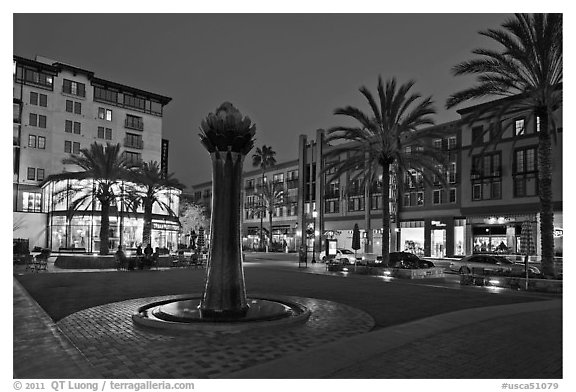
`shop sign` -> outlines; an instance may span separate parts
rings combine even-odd
[[[446,224],[441,222],[441,221],[434,220],[430,222],[432,226],[441,227],[446,227]]]
[[[561,228],[554,228],[554,236],[555,238],[559,238],[563,237],[563,229]]]

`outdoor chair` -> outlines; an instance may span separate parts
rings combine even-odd
[[[50,252],[45,250],[42,250],[40,254],[39,254],[35,257],[34,266],[34,272],[43,271],[41,270],[46,271],[47,269],[47,262]]]

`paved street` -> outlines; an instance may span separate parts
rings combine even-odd
[[[305,326],[279,331],[262,331],[238,335],[196,334],[192,336],[152,332],[132,325],[129,316],[139,304],[175,295],[201,292],[204,270],[182,270],[86,273],[82,272],[58,273],[51,264],[48,273],[18,275],[14,285],[14,376],[20,378],[52,377],[155,378],[549,378],[562,378],[562,301],[556,296],[459,286],[451,281],[386,281],[374,277],[328,273],[322,263],[299,269],[293,255],[271,254],[248,254],[245,269],[248,294],[261,293],[306,298],[316,317]],[[81,369],[68,372],[62,366],[70,362]],[[29,356],[31,346],[46,355]],[[51,358],[47,366],[44,358]]]

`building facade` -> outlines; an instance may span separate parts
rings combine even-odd
[[[14,238],[28,238],[30,247],[48,247],[54,250],[65,248],[83,248],[89,251],[97,250],[99,227],[98,207],[83,216],[76,216],[71,219],[66,218],[66,204],[52,199],[55,184],[41,189],[40,185],[49,175],[79,169],[62,164],[62,159],[72,154],[78,154],[82,148],[88,148],[93,142],[120,144],[125,157],[132,161],[150,161],[167,162],[168,143],[162,139],[162,119],[164,106],[170,102],[171,98],[96,77],[94,72],[47,58],[37,57],[33,60],[14,56],[13,73],[13,111],[14,115],[13,144],[13,186]],[[129,247],[134,246],[142,229],[142,217],[139,213],[133,216],[124,216],[124,206],[114,206],[114,212],[111,216],[111,246],[116,246],[120,243]],[[153,245],[166,247],[172,243],[177,244],[177,223],[163,211],[154,211],[153,232]],[[178,191],[168,197],[176,199]]]
[[[429,143],[444,152],[447,159],[445,183],[437,179],[427,185],[416,171],[411,178],[391,175],[390,192],[390,250],[411,252],[421,256],[438,258],[467,255],[476,252],[493,252],[505,249],[511,253],[519,253],[522,222],[531,222],[537,245],[537,254],[540,254],[539,207],[537,172],[537,152],[539,120],[526,112],[506,113],[497,125],[494,116],[476,116],[474,122],[459,120],[433,126],[443,136],[430,138]],[[331,148],[325,141],[325,131],[318,130],[313,140],[302,134],[299,139],[298,160],[281,163],[268,170],[263,178],[261,170],[247,171],[244,175],[243,214],[242,234],[245,249],[258,249],[260,239],[260,216],[266,238],[270,230],[267,212],[262,210],[260,183],[272,181],[277,188],[283,190],[283,197],[275,200],[272,228],[272,243],[281,243],[285,241],[290,251],[299,249],[300,244],[306,244],[308,250],[318,252],[323,249],[325,239],[337,239],[339,247],[350,248],[352,243],[352,229],[357,223],[361,232],[361,252],[380,253],[382,248],[382,195],[377,182],[364,189],[350,172],[335,179],[328,173],[321,175]],[[558,174],[553,183],[556,256],[562,256],[562,119],[560,113],[555,120],[558,128],[557,139],[553,146],[553,172]],[[212,183],[207,182],[194,187],[198,200],[209,207]],[[490,143],[495,125],[506,130],[498,143]],[[484,109],[484,104],[460,110],[462,117]],[[489,105],[498,106],[500,101],[492,101]],[[338,159],[347,159],[344,152]]]

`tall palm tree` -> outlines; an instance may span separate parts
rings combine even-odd
[[[277,185],[272,182],[267,182],[265,185],[264,183],[261,190],[262,198],[264,205],[264,209],[267,211],[269,220],[269,233],[270,241],[272,238],[273,216],[275,209],[275,207],[283,202],[284,190],[282,189],[278,189]]]
[[[128,190],[132,209],[135,210],[141,205],[144,210],[144,220],[142,244],[151,244],[152,216],[153,205],[157,205],[171,216],[177,216],[176,212],[171,209],[172,199],[171,190],[176,189],[182,190],[185,186],[173,177],[173,172],[165,176],[160,166],[157,161],[142,162],[134,172],[133,177],[135,184],[129,187]]]
[[[416,175],[421,175],[427,183],[432,184],[433,175],[444,179],[444,157],[442,152],[432,147],[426,137],[438,136],[433,130],[419,131],[420,127],[434,124],[431,115],[435,113],[430,96],[417,102],[422,97],[417,93],[410,93],[413,81],[398,86],[395,79],[388,80],[385,87],[380,76],[378,82],[378,103],[367,87],[361,87],[360,91],[368,101],[372,113],[366,114],[357,108],[348,106],[334,110],[334,114],[348,116],[357,121],[358,126],[338,126],[327,130],[327,139],[329,143],[346,141],[352,143],[336,144],[326,155],[326,163],[323,173],[331,172],[330,179],[338,178],[345,173],[350,174],[350,180],[359,180],[361,189],[365,188],[367,182],[371,183],[376,182],[381,183],[382,191],[382,259],[385,266],[389,264],[390,213],[389,202],[390,176],[401,170],[414,182]],[[345,153],[349,153],[345,160],[336,159]]]
[[[253,167],[259,167],[262,172],[262,176],[260,194],[260,203],[264,203],[264,196],[263,192],[266,176],[265,176],[268,169],[272,168],[276,163],[275,157],[276,153],[271,146],[262,145],[262,148],[257,147],[255,152],[252,157],[252,163]],[[267,208],[262,204],[260,211],[260,247],[263,243],[263,212]],[[272,235],[271,230],[269,234],[270,240]]]
[[[494,40],[502,46],[501,50],[474,49],[472,53],[481,57],[461,63],[452,68],[454,75],[476,75],[477,84],[454,94],[448,99],[446,107],[451,108],[466,101],[491,96],[514,97],[498,101],[498,107],[488,107],[474,115],[484,115],[488,112],[497,117],[498,124],[507,113],[519,110],[527,111],[540,121],[538,152],[538,172],[540,207],[540,220],[543,273],[549,276],[555,275],[553,260],[554,254],[551,158],[551,140],[556,138],[556,130],[554,114],[562,105],[561,85],[563,81],[562,14],[518,14],[513,18],[506,20],[501,29],[489,29],[478,33]],[[494,140],[500,140],[505,128],[493,130]],[[469,117],[468,121],[473,121],[475,117]]]
[[[124,196],[120,188],[121,182],[129,179],[136,164],[127,161],[121,153],[119,144],[113,145],[108,143],[104,146],[96,142],[91,144],[89,149],[81,149],[79,155],[73,155],[62,160],[62,164],[75,165],[83,170],[76,172],[66,172],[48,176],[44,183],[73,180],[70,184],[53,194],[56,200],[71,200],[68,211],[68,220],[78,211],[93,209],[95,200],[99,201],[101,208],[100,249],[100,255],[109,255],[109,218],[111,205],[121,200]]]

